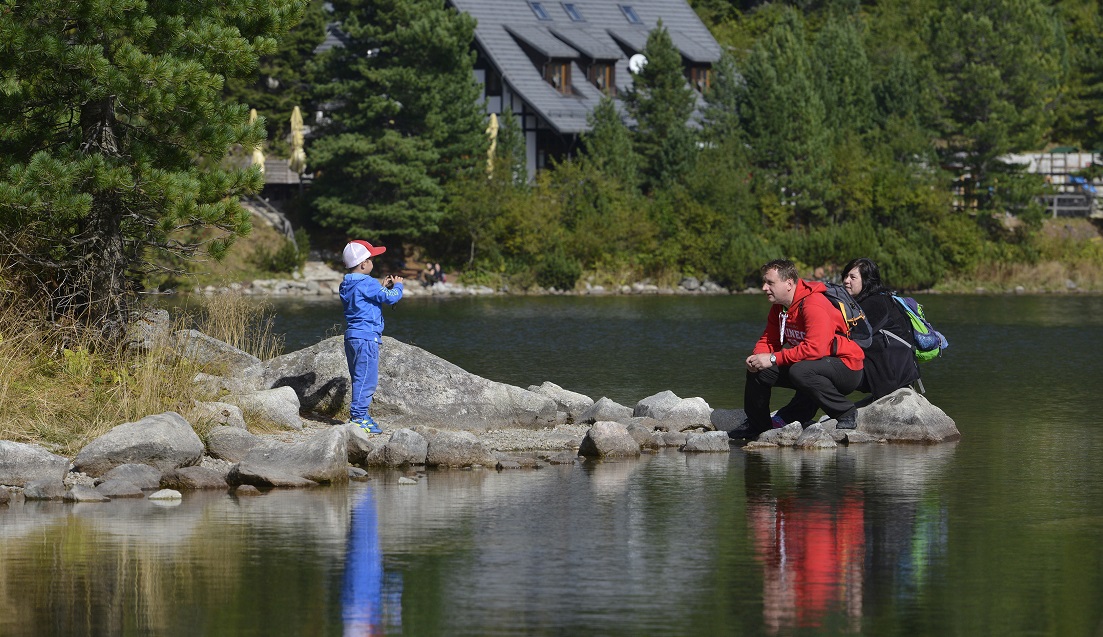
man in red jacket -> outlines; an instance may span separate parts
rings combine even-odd
[[[774,426],[781,426],[794,421],[805,422],[812,419],[819,407],[837,421],[837,429],[853,429],[856,425],[856,407],[846,396],[855,390],[861,380],[864,354],[860,346],[848,337],[844,317],[821,292],[825,289],[822,283],[805,281],[799,278],[794,264],[787,260],[774,260],[762,266],[763,288],[772,304],[766,329],[745,361],[747,370],[744,400],[747,422],[740,428],[728,433],[733,437],[754,437]],[[795,389],[796,393],[792,401],[771,418],[769,411],[771,392],[774,385]]]

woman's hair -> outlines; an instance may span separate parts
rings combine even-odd
[[[844,278],[853,268],[858,268],[862,281],[862,289],[857,296],[856,300],[860,301],[874,294],[880,293],[885,290],[878,267],[875,262],[870,259],[862,257],[854,259],[845,265],[842,271]]]

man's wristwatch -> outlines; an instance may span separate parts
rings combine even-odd
[[[771,354],[769,360],[772,365],[776,365],[776,355],[772,353]]]

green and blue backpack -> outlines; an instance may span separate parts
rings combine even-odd
[[[901,297],[893,294],[892,298],[901,305],[911,323],[916,346],[914,351],[917,362],[926,362],[940,356],[943,351],[950,346],[945,336],[936,330],[926,318],[922,306],[914,299],[910,297]]]

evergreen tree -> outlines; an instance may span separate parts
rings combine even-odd
[[[1001,172],[999,157],[1012,151],[1038,149],[1053,122],[1053,106],[1063,80],[1064,38],[1060,24],[1042,0],[967,0],[951,3],[932,18],[929,37],[933,65],[940,78],[937,88],[940,116],[939,128],[945,143],[942,154],[946,163],[958,162],[963,157],[967,201],[985,207],[990,199],[989,193],[997,187],[994,177]]]
[[[650,33],[643,52],[648,62],[641,71],[634,76],[632,86],[625,94],[624,101],[628,113],[636,122],[634,145],[639,156],[644,190],[649,192],[678,183],[691,168],[695,149],[695,136],[688,123],[694,109],[695,97],[683,74],[681,54],[674,46],[669,34],[661,23]]]
[[[0,11],[0,118],[6,123],[0,129],[0,249],[8,258],[5,274],[48,305],[53,317],[69,315],[113,338],[123,331],[140,277],[151,265],[151,249],[191,256],[204,244],[197,236],[184,234],[185,229],[211,227],[218,231],[204,242],[216,256],[251,226],[237,196],[262,185],[258,172],[219,165],[231,144],[251,148],[263,139],[263,127],[248,125],[248,107],[223,99],[224,77],[253,73],[259,55],[275,51],[275,36],[285,31],[301,17],[302,3],[291,0],[226,0],[216,3],[147,2],[140,0],[38,0],[32,3],[5,3]]]
[[[755,46],[743,68],[744,83],[737,103],[740,123],[750,149],[751,160],[755,168],[755,185],[767,222],[772,225],[803,224],[827,220],[825,203],[830,197],[830,133],[825,125],[825,108],[816,87],[812,66],[804,39],[804,26],[799,14],[791,10]]]
[[[718,144],[734,137],[741,137],[741,131],[738,112],[739,100],[744,87],[744,81],[738,70],[736,59],[726,50],[713,68],[714,77],[711,88],[705,95],[703,133],[707,140],[714,144]]]
[[[324,6],[325,0],[305,0],[307,3],[303,19],[278,41],[278,49],[272,54],[261,57],[256,73],[240,78],[227,78],[226,93],[229,98],[256,109],[265,122],[269,148],[286,156],[289,148],[290,118],[294,106],[299,106],[304,116],[314,111],[314,105],[311,68],[316,49],[326,37],[326,23],[330,16]]]
[[[414,238],[436,230],[442,217],[446,181],[476,170],[485,154],[484,118],[477,100],[479,90],[473,75],[474,19],[432,0],[344,0],[333,2],[334,14],[346,36],[346,45],[329,52],[324,69],[331,81],[319,88],[320,95],[330,101],[332,120],[310,149],[318,176],[312,188],[313,204],[320,224],[356,235]]]
[[[626,187],[632,190],[636,188],[639,180],[638,159],[632,145],[631,133],[624,123],[613,99],[604,97],[587,117],[591,130],[582,137],[584,152],[583,157],[599,171],[609,177],[617,180]]]
[[[825,114],[825,126],[839,136],[848,131],[864,133],[872,127],[875,113],[870,66],[864,47],[859,23],[856,18],[835,16],[828,20],[817,36],[814,51],[814,75],[818,81],[818,91],[824,104]]]

